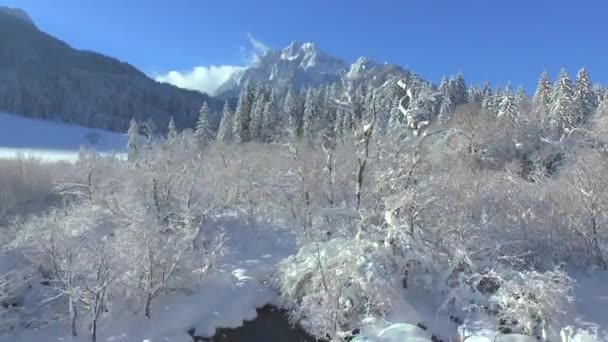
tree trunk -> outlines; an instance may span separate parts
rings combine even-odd
[[[151,304],[153,297],[151,294],[148,294],[146,299],[144,313],[145,313],[145,317],[149,318],[147,319],[151,318]]]
[[[91,332],[90,330],[91,337],[91,341],[93,342],[97,342],[97,335],[96,337],[97,329],[97,318],[93,318],[92,322],[91,323]]]
[[[607,270],[608,266],[605,259],[604,260],[603,254],[600,247],[598,233],[596,216],[594,214],[592,217],[592,229],[593,243],[594,253],[596,257],[596,261],[598,265],[602,270]]]
[[[70,295],[69,300],[69,310],[71,325],[71,333],[73,337],[77,337],[77,320],[78,316],[76,306],[74,302],[74,300]]]

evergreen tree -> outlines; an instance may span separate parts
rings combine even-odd
[[[449,96],[449,88],[450,90],[449,84],[449,80],[447,76],[443,76],[440,82],[439,89],[439,90],[442,94],[445,97]]]
[[[520,113],[527,111],[528,107],[528,99],[525,92],[523,85],[520,85],[517,89],[515,95],[514,102],[517,109],[517,112]]]
[[[233,127],[233,137],[235,142],[240,143],[248,142],[251,138],[250,126],[251,122],[251,116],[254,103],[255,90],[252,84],[249,81],[241,91],[234,116]]]
[[[464,77],[462,73],[458,73],[455,78],[450,79],[449,83],[449,87],[450,99],[454,107],[459,106],[468,102],[468,92]]]
[[[267,100],[268,95],[266,90],[263,86],[258,86],[254,100],[251,117],[251,129],[250,127],[251,140],[261,140],[262,134],[263,122],[264,110]]]
[[[268,100],[265,104],[264,108],[262,130],[262,139],[267,142],[275,140],[279,137],[280,133],[280,129],[279,110],[276,103],[275,94],[274,90],[272,90]]]
[[[199,117],[196,126],[194,136],[197,141],[201,147],[206,145],[215,138],[211,127],[210,120],[211,113],[206,101],[204,102],[199,112]]]
[[[485,98],[489,98],[493,95],[489,81],[485,80],[484,83],[482,90],[482,95],[485,100]]]
[[[451,115],[454,109],[453,103],[449,97],[445,97],[442,102],[441,105],[438,117],[438,121],[441,123],[445,123],[446,122],[451,118]]]
[[[232,131],[233,113],[230,108],[228,101],[226,101],[223,108],[222,114],[222,118],[221,118],[217,136],[217,139],[222,142],[229,142],[232,138]]]
[[[481,104],[483,101],[483,95],[482,91],[478,86],[474,84],[469,88],[468,95],[468,102],[477,104]]]
[[[302,114],[300,108],[298,99],[297,94],[294,90],[290,88],[287,93],[284,103],[284,114],[287,116],[289,124],[289,129],[291,133],[294,137],[302,137]]]
[[[178,137],[178,133],[176,127],[173,116],[171,116],[169,121],[168,128],[167,138],[170,144],[171,143],[172,144],[176,142]]]
[[[560,135],[565,130],[573,128],[576,123],[576,109],[574,105],[574,94],[572,85],[566,69],[562,69],[559,76],[554,85],[551,95],[551,103],[549,120],[547,122],[548,126],[555,134]]]
[[[134,117],[130,120],[130,124],[127,133],[128,138],[127,145],[127,157],[129,161],[135,160],[139,157],[141,150],[140,129],[138,124]]]
[[[548,120],[550,110],[551,94],[551,83],[549,74],[544,70],[539,80],[532,102],[532,110],[536,113],[540,115],[544,120]]]
[[[316,102],[316,97],[312,88],[309,88],[307,92],[304,105],[303,124],[303,136],[309,139],[313,140],[317,133],[317,129],[316,124],[318,120],[318,106]]]
[[[585,68],[581,68],[577,74],[576,87],[574,94],[575,100],[575,106],[578,113],[577,118],[577,124],[580,125],[588,123],[597,106],[597,99],[592,88],[592,86],[589,75]]]
[[[515,103],[512,92],[511,92],[509,87],[503,96],[501,103],[500,101],[499,109],[497,117],[512,122],[514,122],[516,118],[516,108]]]
[[[322,117],[320,128],[325,130],[324,134],[334,135],[334,127],[336,123],[336,116],[337,116],[335,100],[337,92],[337,86],[335,83],[327,86],[324,90],[324,93],[322,103]],[[321,134],[321,132],[318,133]]]

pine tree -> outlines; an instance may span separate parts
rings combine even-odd
[[[312,87],[307,90],[304,106],[303,123],[303,136],[311,140],[313,140],[317,132],[316,124],[318,119],[318,106],[316,102],[316,97],[314,93]]]
[[[333,136],[334,132],[334,127],[336,123],[336,118],[337,114],[336,109],[335,100],[337,92],[337,86],[335,83],[327,86],[324,90],[323,98],[321,108],[322,106],[322,117],[321,122],[319,128],[324,130],[323,134],[328,134]],[[321,134],[321,132],[318,133]]]
[[[171,116],[169,121],[168,128],[167,138],[170,144],[171,143],[172,144],[176,142],[178,137],[178,133],[176,127],[173,116]]]
[[[302,137],[302,115],[298,101],[297,94],[294,90],[290,88],[287,93],[284,103],[284,114],[287,116],[289,124],[289,129],[293,137]]]
[[[517,109],[517,112],[521,114],[522,113],[528,110],[528,98],[525,92],[523,85],[520,85],[517,89],[515,95],[514,102]]]
[[[279,110],[276,103],[275,94],[274,90],[272,90],[269,97],[268,101],[265,103],[263,115],[262,132],[261,134],[264,141],[269,142],[278,139],[279,135],[280,124],[279,115]]]
[[[449,80],[447,76],[443,76],[440,82],[439,89],[439,90],[442,94],[445,97],[449,96]]]
[[[140,145],[141,140],[139,132],[140,132],[139,124],[137,122],[134,117],[130,120],[130,124],[127,133],[128,138],[127,145],[127,157],[129,161],[135,160],[139,157],[141,150],[141,143]]]
[[[462,73],[458,73],[455,78],[450,79],[449,83],[449,87],[450,99],[454,107],[459,106],[468,102],[468,92],[464,77]]]
[[[577,125],[582,125],[588,123],[597,106],[597,99],[592,88],[592,86],[589,75],[585,68],[581,68],[577,74],[576,87],[574,94],[575,100],[575,106],[578,113],[577,118]]]
[[[438,116],[438,120],[440,123],[444,123],[448,121],[451,117],[452,111],[453,113],[454,107],[452,101],[449,97],[445,97],[442,101],[440,109]]]
[[[483,109],[487,111],[491,112],[492,108],[493,100],[493,93],[491,89],[490,85],[488,81],[485,81],[484,84],[482,91],[482,100],[481,104]]]
[[[233,137],[235,142],[240,143],[248,142],[251,138],[250,130],[251,118],[255,94],[255,90],[252,84],[248,82],[241,92],[239,98],[234,116],[233,127]]]
[[[232,130],[233,114],[230,108],[228,101],[226,101],[224,105],[222,113],[222,117],[220,123],[217,136],[217,139],[222,142],[229,142],[232,138]]]
[[[478,86],[474,84],[469,88],[468,95],[468,102],[477,104],[481,104],[483,100],[483,95],[482,91]]]
[[[549,117],[551,97],[551,83],[549,74],[544,70],[539,80],[532,102],[532,110],[539,115],[546,121]]]
[[[576,109],[574,105],[574,94],[572,85],[566,69],[562,69],[559,76],[554,85],[551,95],[551,103],[549,119],[547,123],[550,129],[557,135],[561,135],[563,131],[573,128],[576,123]]]
[[[510,122],[514,122],[516,119],[516,108],[515,103],[512,92],[508,87],[503,96],[501,103],[500,101],[499,109],[497,117]]]
[[[250,127],[251,140],[261,140],[262,134],[263,120],[264,110],[267,100],[268,94],[266,89],[260,85],[257,88],[256,94],[254,99],[254,103],[252,108],[251,121],[251,129]]]
[[[199,112],[199,117],[196,126],[194,136],[196,140],[202,148],[214,139],[214,135],[211,127],[210,120],[211,113],[206,101],[204,102]]]

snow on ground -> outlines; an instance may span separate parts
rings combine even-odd
[[[147,339],[152,342],[164,341],[183,342],[192,341],[185,331],[195,327],[197,335],[211,336],[217,327],[240,327],[245,320],[253,320],[256,316],[256,309],[268,304],[280,305],[277,293],[268,286],[264,284],[277,261],[296,251],[293,236],[285,231],[267,226],[259,227],[252,227],[240,224],[235,221],[221,220],[210,223],[206,228],[212,230],[223,228],[227,233],[229,253],[222,260],[216,275],[202,283],[192,295],[178,294],[165,295],[157,302],[150,320],[134,317],[130,313],[102,320],[98,341],[122,341],[137,342]],[[0,336],[0,342],[61,341],[89,341],[85,327],[81,328],[82,337],[74,338],[69,337],[69,329],[67,325],[61,324],[34,331],[17,331]]]
[[[0,158],[14,158],[19,157],[34,158],[49,161],[75,161],[78,157],[78,152],[82,146],[93,149],[104,154],[110,154],[115,152],[122,156],[126,148],[127,134],[114,133],[99,129],[90,128],[57,122],[28,118],[10,114],[0,113]]]

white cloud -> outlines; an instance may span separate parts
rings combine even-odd
[[[211,94],[233,74],[231,73],[244,68],[240,66],[223,65],[219,66],[199,66],[195,67],[191,70],[183,71],[171,71],[164,75],[155,76],[157,81],[171,84],[181,88],[205,92]]]
[[[262,42],[249,33],[247,33],[248,46],[241,46],[241,52],[245,57],[245,62],[246,66],[226,65],[214,66],[197,66],[190,70],[176,71],[171,71],[166,74],[161,74],[154,77],[157,81],[171,84],[181,88],[205,92],[209,94],[213,94],[217,88],[227,80],[235,71],[243,69],[252,64],[271,48]]]
[[[270,50],[270,47],[254,37],[249,33],[247,33],[247,37],[250,44],[250,49],[248,62],[251,64],[255,63],[260,57]],[[248,51],[245,47],[243,50]]]

